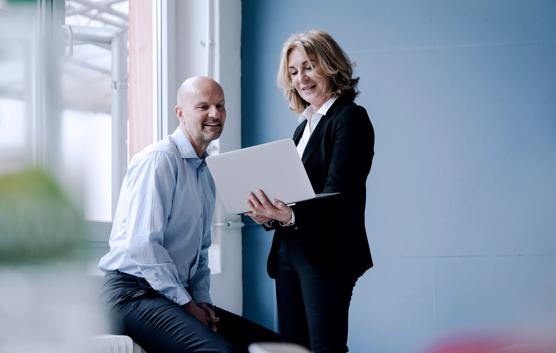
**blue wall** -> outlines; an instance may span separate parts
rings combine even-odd
[[[282,43],[292,33],[318,27],[331,33],[356,63],[356,74],[361,76],[359,103],[367,108],[376,130],[375,162],[368,181],[367,226],[375,266],[358,281],[351,306],[349,346],[352,352],[409,353],[423,351],[427,346],[449,335],[475,330],[511,328],[518,324],[529,327],[556,310],[556,112],[556,2],[551,0],[382,1],[284,0],[243,0],[242,59],[242,139],[244,147],[291,136],[297,121],[274,82]],[[271,235],[251,225],[244,231],[244,314],[268,326],[276,325],[273,281],[266,277],[265,266]]]

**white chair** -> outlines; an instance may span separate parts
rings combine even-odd
[[[99,336],[95,336],[93,340],[93,352],[96,353],[147,353],[129,337],[124,335],[101,335]]]
[[[303,347],[295,344],[287,343],[253,343],[248,348],[250,353],[312,353]]]

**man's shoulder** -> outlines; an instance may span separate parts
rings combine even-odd
[[[176,156],[175,146],[171,142],[168,137],[164,138],[164,139],[154,143],[146,147],[135,155],[132,159],[131,164],[135,164],[140,163],[145,161],[162,157],[170,161],[176,159],[177,155]]]

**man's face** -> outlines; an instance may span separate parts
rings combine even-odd
[[[175,112],[180,122],[180,127],[198,153],[200,148],[202,153],[210,142],[220,137],[223,130],[226,117],[225,101],[223,92],[221,88],[216,82],[206,79],[195,80],[180,96]]]

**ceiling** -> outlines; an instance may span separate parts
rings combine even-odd
[[[62,67],[62,87],[64,107],[69,109],[95,112],[110,113],[111,99],[110,79],[111,75],[111,53],[109,47],[91,43],[81,42],[74,42],[70,51],[68,39],[66,41],[66,53]],[[109,28],[119,30],[127,30],[128,22],[128,0],[65,0],[65,25],[72,25]]]
[[[33,8],[14,7],[0,0],[0,99],[7,99],[14,102],[21,101],[29,101],[33,96],[33,87],[35,80],[41,77],[34,69],[42,69],[41,62],[47,56],[40,50],[50,50],[57,47],[36,41],[40,36],[39,22],[33,20],[35,12]],[[70,51],[68,35],[65,31],[66,35],[65,44],[65,53],[60,52],[61,64],[55,77],[60,79],[54,83],[50,77],[46,83],[51,89],[61,88],[62,108],[68,110],[111,114],[111,52],[109,47],[91,43],[74,41]],[[64,4],[65,24],[71,26],[84,26],[96,28],[109,28],[119,30],[128,29],[128,0],[66,0]],[[47,70],[56,68],[46,67]]]

